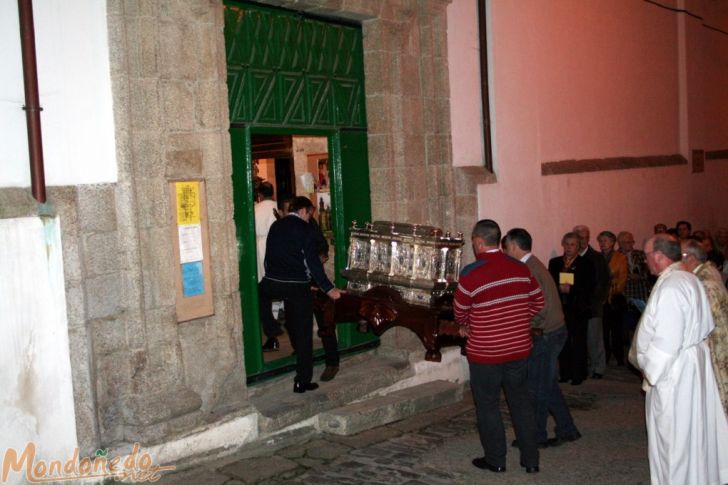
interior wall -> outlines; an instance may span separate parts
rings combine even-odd
[[[312,192],[306,192],[300,177],[305,173],[310,173],[315,180],[317,173],[309,168],[308,159],[309,154],[328,153],[328,141],[327,137],[310,137],[294,136],[292,142],[293,146],[294,166],[296,178],[295,183],[297,196],[311,196]]]
[[[560,237],[578,223],[590,225],[594,237],[600,230],[631,230],[638,241],[644,240],[658,221],[671,225],[680,218],[691,220],[696,228],[718,225],[722,216],[716,206],[725,206],[728,197],[718,184],[728,173],[725,163],[707,161],[705,173],[691,174],[691,165],[541,176],[541,163],[552,161],[681,154],[689,160],[691,149],[704,148],[700,126],[704,118],[700,107],[724,102],[724,94],[699,102],[703,97],[725,85],[721,76],[725,69],[710,62],[711,81],[697,77],[713,58],[728,50],[728,36],[717,39],[697,19],[686,17],[685,35],[689,40],[682,68],[679,60],[678,14],[646,2],[627,0],[608,2],[571,0],[552,1],[526,0],[519,2],[489,2],[488,28],[492,39],[490,63],[494,120],[494,166],[497,182],[478,186],[478,216],[496,219],[505,230],[518,226],[527,228],[534,237],[534,252],[544,259],[560,252]],[[451,77],[464,71],[468,56],[450,56]],[[451,24],[472,23],[477,20],[451,7]],[[452,105],[475,96],[476,92],[451,90]],[[728,147],[728,130],[710,135],[714,144]],[[687,150],[680,145],[682,131],[688,134]],[[477,51],[469,52],[469,62],[477,62]],[[681,102],[693,110],[681,111]],[[704,42],[706,35],[718,44]],[[453,119],[462,114],[453,109]]]

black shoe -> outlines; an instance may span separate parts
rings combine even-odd
[[[303,384],[298,382],[294,382],[294,387],[293,391],[296,393],[303,393],[307,391],[311,391],[315,390],[319,387],[317,383],[313,383]]]
[[[339,366],[331,366],[327,365],[324,370],[320,377],[320,380],[326,382],[333,380],[339,370]]]
[[[558,382],[561,383],[565,383],[569,381],[571,379],[567,378],[560,378]]]
[[[525,469],[526,473],[539,473],[539,466],[526,466],[522,464],[520,465]]]
[[[275,337],[271,337],[266,340],[262,347],[263,352],[269,352],[278,351],[280,347],[279,340]]]
[[[583,383],[583,379],[573,379],[571,382],[572,385],[581,385]]]
[[[478,468],[482,469],[486,469],[496,473],[506,472],[506,466],[497,466],[489,464],[484,457],[479,457],[481,458],[476,458],[472,460],[472,464]]]
[[[580,439],[583,436],[576,430],[575,434],[567,436],[558,436],[547,440],[549,447],[559,446],[565,443],[572,442]]]
[[[594,372],[591,377],[594,379],[601,379],[603,378],[603,374]]]
[[[537,447],[543,449],[543,448],[547,448],[549,445],[547,441],[543,441],[541,442],[537,442]],[[511,444],[512,447],[516,448],[520,445],[518,445],[518,440],[513,440]]]

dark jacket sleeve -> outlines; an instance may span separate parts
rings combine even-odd
[[[582,318],[590,318],[594,316],[593,298],[596,291],[596,272],[593,261],[589,261],[586,257],[578,256],[575,262],[576,267],[575,272],[575,284],[573,290],[573,305],[578,315]]]
[[[329,245],[318,223],[315,218],[311,218],[309,222],[317,248],[317,254],[322,255],[328,258]]]

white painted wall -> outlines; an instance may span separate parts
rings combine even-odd
[[[60,234],[59,218],[33,218],[0,219],[0,340],[3,348],[0,353],[0,451],[4,454],[6,449],[13,447],[19,454],[31,440],[36,446],[38,459],[66,461],[70,457],[77,443],[72,385]],[[12,474],[9,483],[24,483],[17,474]]]
[[[106,2],[102,0],[41,0],[34,2],[34,11],[40,103],[43,109],[41,115],[46,181],[47,185],[72,185],[115,182],[117,178],[106,12]],[[0,59],[4,60],[0,74],[0,131],[2,138],[0,145],[0,187],[26,187],[30,185],[26,120],[25,111],[21,108],[25,105],[17,1],[5,0],[0,3]]]
[[[680,219],[690,220],[695,228],[713,229],[726,223],[728,165],[723,161],[707,161],[704,173],[692,174],[690,165],[552,176],[541,176],[541,162],[564,160],[682,153],[690,159],[690,150],[701,148],[712,150],[728,148],[728,69],[725,64],[728,36],[703,28],[701,20],[682,16],[683,32],[679,32],[678,14],[646,2],[627,0],[526,0],[510,1],[488,1],[489,63],[496,183],[478,186],[478,214],[498,221],[504,230],[518,226],[528,229],[534,237],[534,251],[543,261],[560,253],[560,237],[579,222],[591,226],[593,239],[601,230],[631,230],[639,243],[651,234],[654,223],[662,222],[670,226]],[[479,96],[479,85],[451,85],[454,165],[468,165],[461,154],[477,151],[482,143],[471,116]],[[448,7],[448,34],[461,35],[477,23],[474,0],[454,0]],[[470,76],[479,56],[467,39],[463,47],[449,45],[448,58],[451,81]],[[688,5],[706,15],[705,21],[720,27],[728,23],[728,8],[716,8],[717,2],[697,0]],[[687,43],[682,53],[678,48],[681,39]]]

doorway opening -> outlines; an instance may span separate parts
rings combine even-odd
[[[309,198],[315,207],[314,217],[322,232],[326,243],[325,253],[321,255],[325,271],[330,281],[335,281],[336,272],[335,261],[334,231],[331,219],[331,178],[329,174],[328,137],[322,136],[274,135],[256,134],[251,136],[251,158],[254,188],[256,199],[254,214],[256,228],[258,281],[264,276],[265,240],[270,223],[274,220],[268,212],[270,204],[262,203],[264,196],[260,188],[268,184],[273,187],[273,199],[275,203],[275,218],[285,217],[288,213],[288,203],[293,197],[302,196]],[[263,351],[263,362],[267,364],[294,356],[294,352],[286,323],[284,303],[280,301],[273,304],[272,312],[284,333],[277,338],[278,347],[266,346],[267,337],[261,332],[260,346]],[[314,352],[324,347],[317,333],[318,321],[314,322]],[[260,312],[268,310],[260,308]]]

